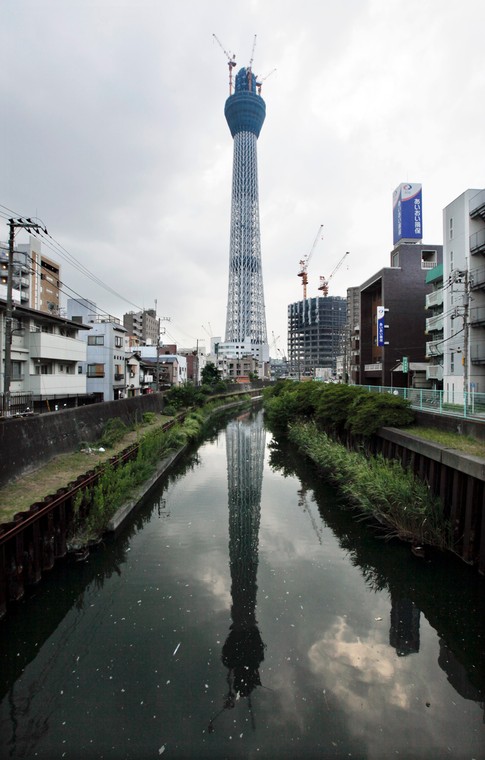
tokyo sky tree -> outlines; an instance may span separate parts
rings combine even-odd
[[[229,276],[225,342],[241,349],[241,355],[249,349],[254,356],[263,361],[268,360],[268,350],[261,259],[257,159],[257,141],[265,118],[266,106],[260,94],[260,86],[250,68],[242,68],[235,77],[235,91],[228,98],[225,104],[225,116],[234,140]]]

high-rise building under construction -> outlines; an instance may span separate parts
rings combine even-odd
[[[234,141],[230,243],[229,275],[225,341],[219,347],[220,353],[237,358],[250,354],[259,361],[261,375],[269,358],[264,299],[261,254],[257,160],[257,141],[265,118],[266,108],[256,77],[249,67],[240,69],[235,78],[235,89],[225,102],[225,116]]]

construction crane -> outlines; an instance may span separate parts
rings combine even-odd
[[[278,69],[274,68],[270,71],[270,72],[258,81],[256,82],[257,92],[258,90],[258,95],[261,95],[261,90],[263,82],[273,73]]]
[[[215,34],[212,34],[214,38],[223,51],[225,55],[228,60],[229,74],[229,95],[232,95],[232,70],[237,64],[235,60],[235,54],[228,53],[221,42]],[[253,49],[253,54],[254,52],[255,42],[254,40]]]
[[[252,48],[250,61],[249,64],[249,69],[252,70],[252,66],[254,58],[255,46],[256,48],[257,35],[255,34]]]
[[[323,296],[326,297],[328,296],[329,288],[329,284],[330,280],[333,276],[338,270],[346,258],[349,254],[348,250],[344,255],[339,261],[327,279],[323,276],[320,276],[320,284],[318,288],[319,291],[322,291]]]
[[[318,232],[311,249],[309,253],[300,261],[300,270],[297,275],[302,278],[303,292],[303,299],[305,300],[307,297],[307,292],[308,276],[307,271],[309,262],[315,249],[323,228],[323,224],[321,224],[319,228]]]

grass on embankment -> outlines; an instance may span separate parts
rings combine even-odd
[[[105,462],[114,455],[120,452],[136,441],[146,432],[163,427],[171,418],[163,415],[149,415],[146,422],[138,424],[134,430],[128,430],[123,437],[103,452],[98,451],[101,444],[91,444],[91,449],[89,453],[77,452],[56,456],[47,464],[29,474],[25,474],[0,489],[0,523],[7,522],[18,512],[28,510],[32,504],[55,492],[86,472]]]
[[[309,458],[313,461],[326,479],[335,486],[345,502],[365,516],[379,520],[385,527],[387,535],[416,543],[423,543],[443,549],[452,549],[450,524],[444,518],[440,500],[431,494],[426,484],[417,479],[397,461],[387,460],[380,456],[368,458],[360,453],[348,451],[346,447],[334,441],[312,423],[296,423],[289,428],[289,439]]]
[[[401,429],[405,432],[428,441],[438,444],[444,447],[454,449],[471,456],[476,456],[481,458],[485,458],[485,443],[482,442],[472,437],[453,432],[418,426],[410,426]]]

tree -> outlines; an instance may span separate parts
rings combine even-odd
[[[201,374],[202,384],[212,386],[216,385],[221,379],[222,372],[211,362],[207,362],[207,363],[202,370]]]

